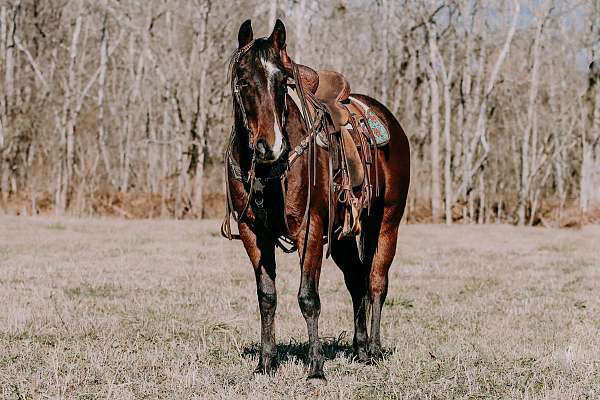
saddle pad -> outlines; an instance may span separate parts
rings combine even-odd
[[[378,147],[382,147],[388,144],[390,139],[390,135],[389,132],[378,115],[362,102],[359,102],[355,99],[351,99],[357,106],[362,108],[372,133],[374,137],[376,146]],[[319,132],[317,136],[317,144],[324,148],[328,148],[328,142],[325,132]],[[353,129],[350,123],[349,123],[343,127],[352,133]],[[366,127],[363,120],[362,127],[366,132]],[[371,141],[370,136],[368,141]]]
[[[375,139],[376,145],[379,147],[386,145],[390,141],[390,136],[389,132],[379,117],[371,109],[367,108],[365,114],[367,121]]]

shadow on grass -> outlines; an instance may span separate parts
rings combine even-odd
[[[325,359],[332,360],[338,357],[344,357],[350,360],[354,357],[353,347],[351,342],[346,339],[346,332],[344,331],[337,337],[326,337],[321,339]],[[288,343],[278,343],[276,347],[277,349],[277,365],[294,359],[302,362],[303,364],[308,365],[308,342],[299,342],[292,338]],[[257,358],[260,354],[260,343],[253,343],[243,349],[242,355],[246,358]],[[387,358],[393,353],[388,350],[384,350],[383,356]]]

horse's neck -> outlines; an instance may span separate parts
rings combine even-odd
[[[303,203],[306,201],[305,196],[305,190],[308,183],[308,150],[304,149],[302,154],[298,156],[290,167],[290,172],[288,172],[287,198],[289,203]],[[305,128],[299,108],[296,112],[290,113],[287,130],[290,155],[310,133]]]
[[[293,122],[293,125],[291,125],[291,129],[287,129],[288,139],[289,144],[290,148],[290,152],[294,150],[308,134],[304,127],[303,118],[299,109],[291,116],[288,125]],[[300,160],[297,161],[300,162]]]

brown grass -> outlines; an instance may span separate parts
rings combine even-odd
[[[558,230],[504,226],[402,226],[397,257],[391,270],[391,284],[382,326],[387,358],[376,366],[365,366],[348,360],[352,330],[351,305],[339,271],[330,261],[325,262],[321,287],[322,309],[320,331],[325,341],[327,385],[313,389],[305,383],[306,328],[297,305],[298,265],[295,255],[281,256],[278,271],[279,306],[277,312],[277,332],[281,365],[274,377],[251,375],[256,362],[259,321],[253,276],[241,244],[219,238],[217,221],[149,221],[0,218],[0,397],[5,399],[70,398],[92,399],[99,398],[309,398],[358,399],[383,398],[503,398],[532,399],[599,398],[600,390],[600,226],[587,226],[580,230]]]

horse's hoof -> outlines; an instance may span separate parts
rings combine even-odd
[[[313,374],[308,376],[306,380],[309,385],[314,386],[319,386],[326,385],[327,381],[323,373],[319,373],[317,374]]]
[[[267,375],[273,375],[275,372],[274,363],[271,361],[264,363],[263,364],[262,359],[257,366],[254,371],[254,374]]]
[[[266,372],[264,366],[261,361],[254,370],[253,373],[256,374],[265,374]]]
[[[379,346],[374,346],[369,349],[369,363],[373,364],[380,360],[384,359],[384,353],[381,347]]]
[[[370,358],[366,350],[364,349],[358,349],[360,350],[354,352],[353,361],[355,361],[361,363],[365,363],[369,362]]]

